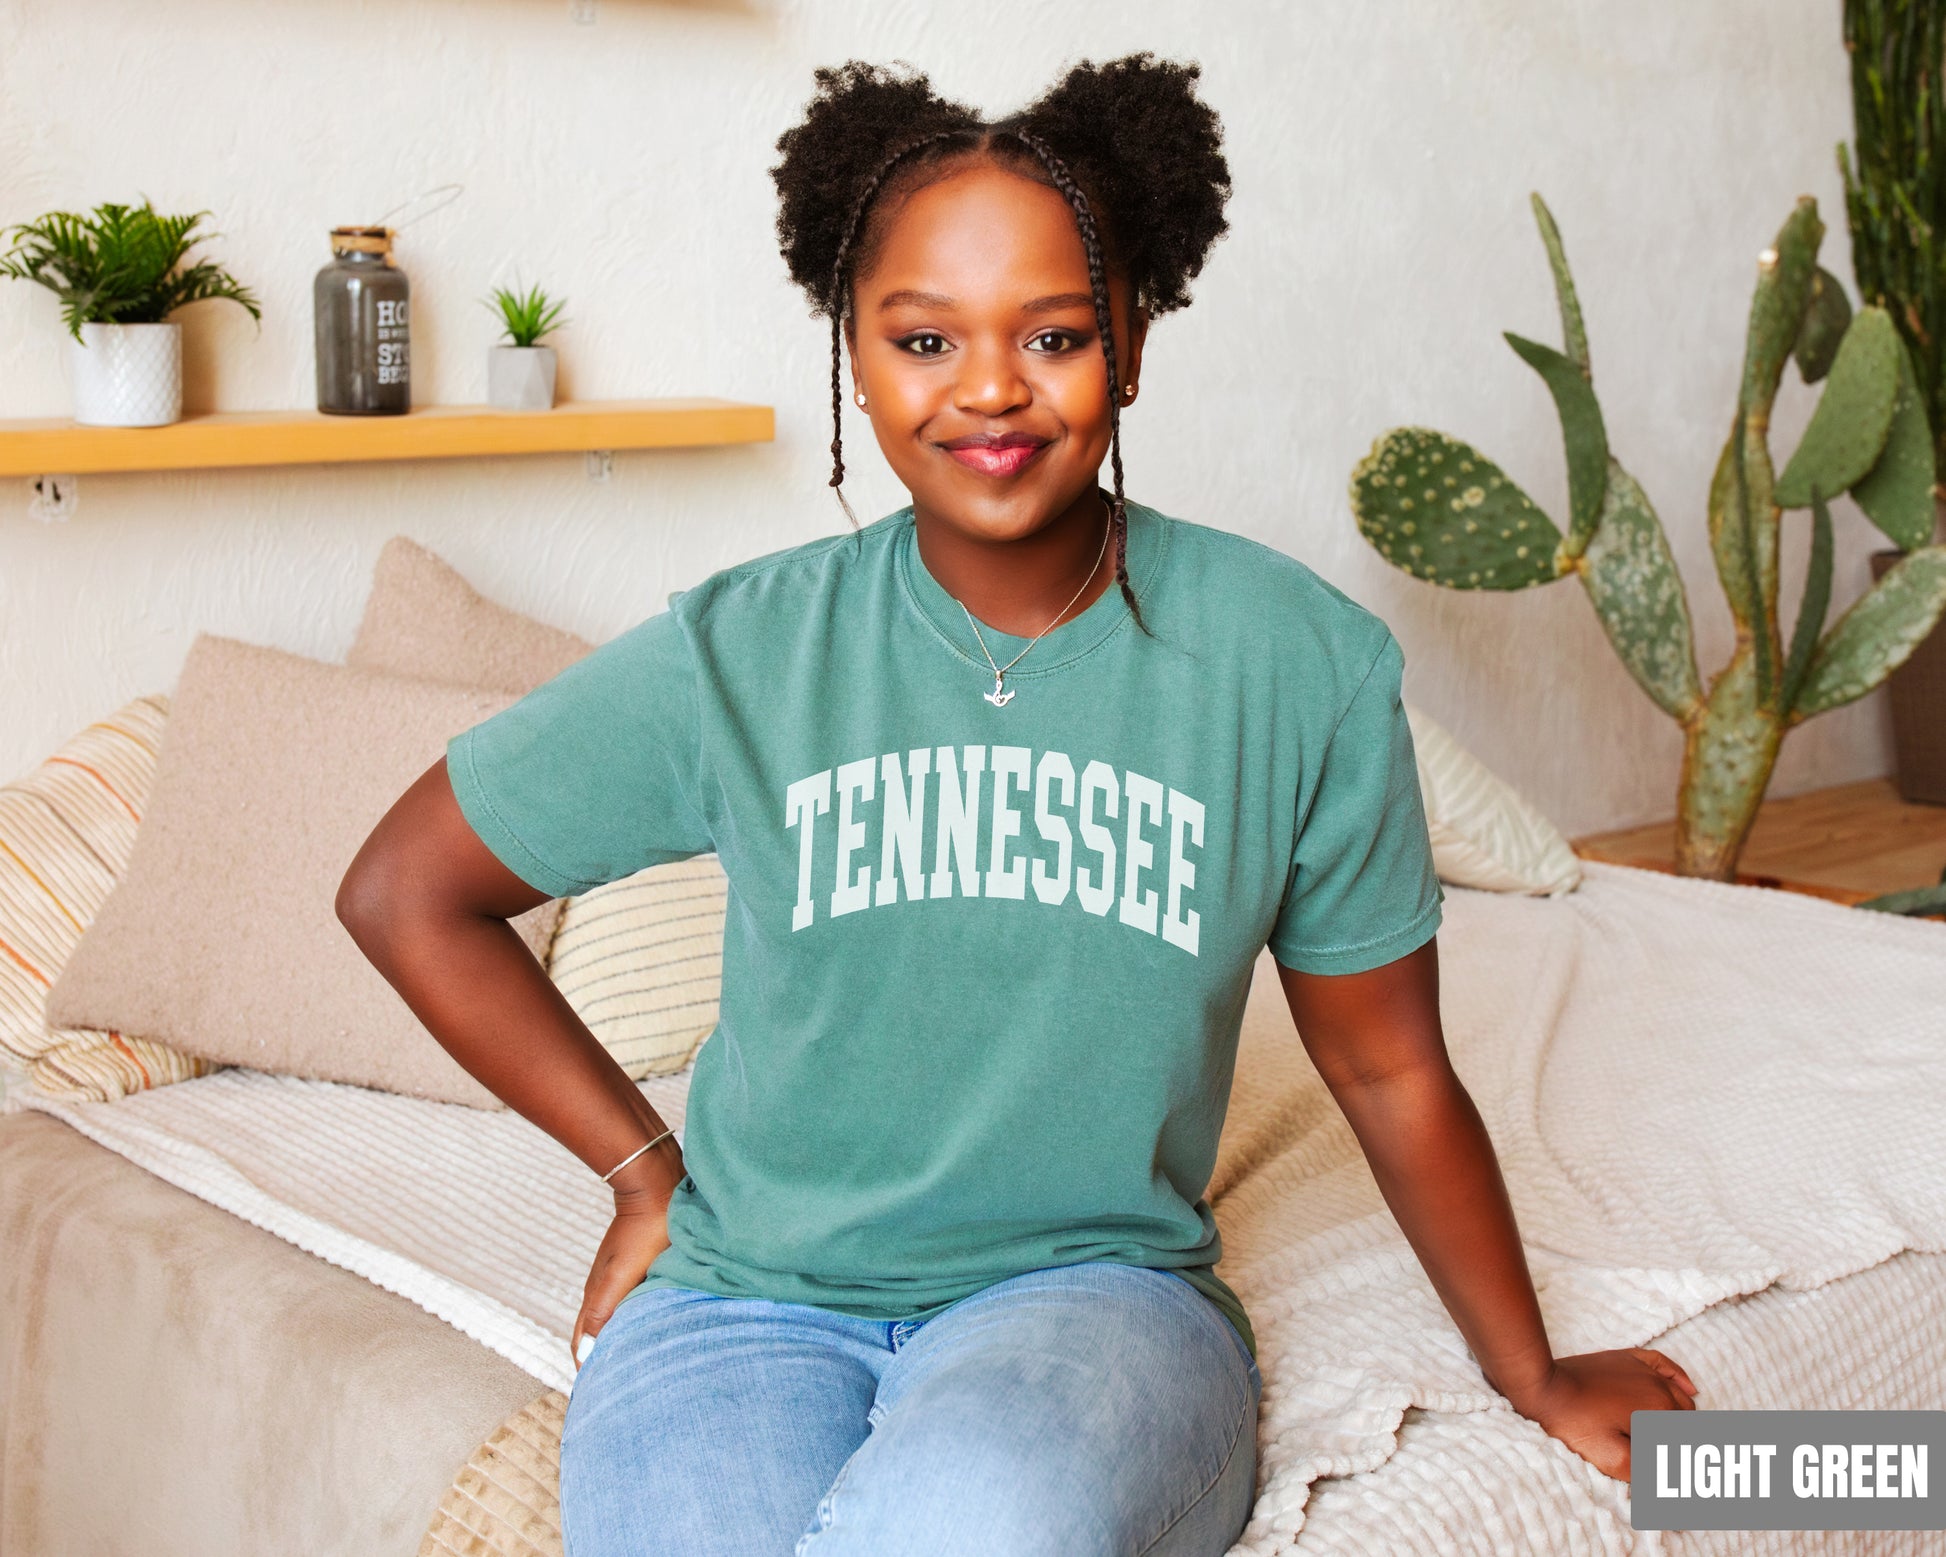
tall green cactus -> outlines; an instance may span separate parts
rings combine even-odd
[[[1352,474],[1351,499],[1359,529],[1387,560],[1416,577],[1450,588],[1513,590],[1578,575],[1615,650],[1642,688],[1686,733],[1678,805],[1677,866],[1682,873],[1730,880],[1786,732],[1801,721],[1864,695],[1902,662],[1946,610],[1946,546],[1932,546],[1934,459],[1920,380],[1892,319],[1877,306],[1852,312],[1839,282],[1815,263],[1824,231],[1814,200],[1803,197],[1759,260],[1736,410],[1706,500],[1711,551],[1737,630],[1732,654],[1706,688],[1697,671],[1687,597],[1664,531],[1644,491],[1613,456],[1594,389],[1585,326],[1557,226],[1538,194],[1532,200],[1553,273],[1565,338],[1565,352],[1509,334],[1508,343],[1544,379],[1561,422],[1569,475],[1569,517],[1564,532],[1486,456],[1459,440],[1419,427],[1384,433]],[[1871,522],[1909,553],[1828,629],[1834,539],[1827,500],[1848,491]],[[1779,475],[1767,439],[1771,410],[1787,362],[1794,357],[1804,381],[1825,383],[1806,433]],[[1782,512],[1810,510],[1810,554],[1805,589],[1786,643],[1777,595]]]
[[[1913,355],[1916,391],[1932,427],[1936,461],[1946,467],[1946,155],[1946,83],[1941,79],[1946,53],[1946,7],[1933,0],[1844,0],[1843,35],[1849,62],[1855,146],[1836,151],[1845,189],[1854,273],[1864,300],[1887,308]]]

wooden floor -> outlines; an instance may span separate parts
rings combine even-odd
[[[1891,780],[1881,779],[1841,785],[1764,802],[1739,863],[1740,877],[1762,884],[1798,886],[1845,903],[1937,883],[1946,869],[1946,807],[1902,802]],[[1574,841],[1575,852],[1587,858],[1654,868],[1671,868],[1674,855],[1674,821],[1584,836]]]

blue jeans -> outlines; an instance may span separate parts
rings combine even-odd
[[[718,1296],[684,1288],[647,1288],[624,1299],[601,1330],[574,1380],[561,1443],[561,1514],[566,1557],[1091,1557],[1219,1557],[1237,1540],[1253,1502],[1260,1376],[1237,1331],[1205,1295],[1171,1272],[1103,1262],[1037,1270],[996,1283],[919,1323],[863,1320],[813,1306]]]

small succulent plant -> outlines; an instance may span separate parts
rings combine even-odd
[[[495,288],[486,305],[499,313],[510,344],[521,348],[531,347],[563,322],[565,300],[552,299],[537,285],[524,292],[517,289]]]
[[[1387,431],[1353,473],[1350,496],[1359,529],[1387,561],[1418,578],[1450,588],[1513,590],[1578,576],[1621,660],[1639,685],[1685,732],[1677,827],[1677,870],[1730,880],[1786,733],[1799,722],[1863,696],[1905,660],[1946,611],[1946,546],[1928,545],[1935,525],[1933,441],[1912,357],[1885,308],[1852,309],[1839,281],[1815,263],[1824,228],[1813,199],[1802,198],[1759,261],[1737,407],[1707,496],[1708,527],[1716,568],[1736,624],[1735,650],[1706,688],[1697,669],[1687,595],[1660,522],[1644,490],[1613,456],[1594,389],[1586,331],[1558,228],[1538,194],[1532,201],[1553,274],[1565,338],[1563,351],[1508,333],[1508,344],[1540,375],[1555,401],[1566,447],[1570,513],[1564,530],[1483,454],[1449,435],[1418,427]],[[1833,530],[1827,502],[1843,491],[1906,554],[1826,631],[1833,570]],[[1804,436],[1780,474],[1767,447],[1770,412],[1786,363],[1794,357],[1804,380],[1825,385]],[[1787,644],[1777,598],[1781,513],[1802,508],[1811,513],[1810,568]]]

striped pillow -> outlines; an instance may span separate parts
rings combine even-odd
[[[209,1072],[211,1063],[111,1031],[47,1028],[46,994],[126,866],[153,776],[169,701],[158,694],[139,698],[79,733],[35,770],[0,789],[0,1052],[27,1068],[37,1088],[58,1095],[105,1100]]]
[[[651,867],[568,900],[549,950],[548,973],[583,1021],[633,1080],[685,1068],[717,1022],[728,883],[715,855]]]
[[[1566,839],[1541,812],[1458,743],[1439,723],[1406,704],[1436,871],[1442,882],[1481,890],[1551,896],[1574,889],[1582,879],[1580,864]]]

